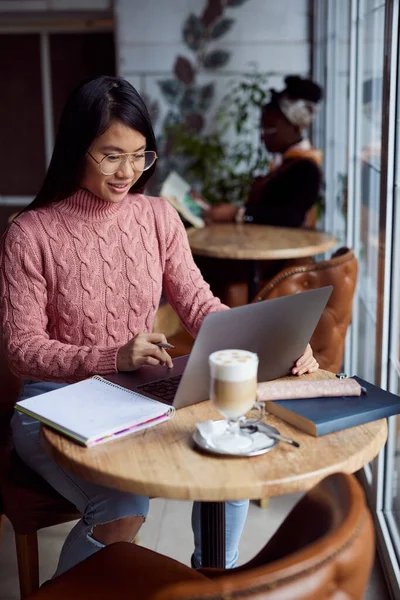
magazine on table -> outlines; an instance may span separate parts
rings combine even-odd
[[[210,204],[201,197],[196,191],[191,188],[190,184],[183,179],[178,173],[172,171],[165,180],[160,191],[160,196],[168,200],[173,207],[180,213],[183,218],[196,228],[200,228],[204,227],[205,223],[202,217],[202,210],[210,208]]]

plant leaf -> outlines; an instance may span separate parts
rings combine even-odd
[[[170,127],[172,127],[180,124],[182,120],[180,114],[171,110],[169,110],[164,119],[164,123],[163,124],[165,129],[167,129]]]
[[[190,14],[184,23],[182,32],[183,40],[186,44],[191,50],[196,51],[200,48],[205,32],[203,23],[196,15]]]
[[[207,114],[207,108],[200,108],[203,101],[208,106],[214,94],[213,84],[186,86],[182,84],[182,94],[177,106],[172,106],[168,120],[172,123],[175,118],[180,123],[165,131],[169,153],[168,161],[179,159],[181,172],[188,181],[212,203],[217,203],[228,200],[234,203],[243,202],[248,196],[250,186],[255,177],[265,174],[270,160],[259,136],[260,107],[268,96],[268,74],[252,72],[245,75],[228,87],[217,111],[216,128],[212,133],[203,134],[204,118]],[[190,113],[182,111],[183,98],[185,98],[185,109],[190,109]]]
[[[200,110],[204,112],[208,110],[212,103],[214,96],[215,89],[214,88],[214,84],[210,83],[200,87],[199,90],[199,104]]]
[[[201,131],[204,126],[204,119],[202,115],[200,114],[190,114],[192,115],[187,115],[185,118],[185,124],[188,129],[188,130],[197,132],[197,133]]]
[[[174,68],[174,72],[177,78],[182,82],[187,85],[193,83],[195,72],[190,61],[186,57],[178,56],[175,62]]]
[[[164,80],[160,80],[157,82],[160,88],[162,94],[165,100],[171,105],[176,105],[178,104],[183,93],[184,89],[181,82],[175,79],[166,79]]]
[[[230,57],[230,52],[223,50],[216,50],[210,52],[206,54],[203,60],[203,64],[205,68],[210,69],[214,69],[222,67],[229,61]]]
[[[207,5],[202,15],[201,20],[204,26],[208,27],[223,14],[224,7],[222,0],[208,0]]]
[[[186,89],[182,97],[180,104],[180,109],[184,115],[193,113],[198,112],[198,95],[197,91],[195,87],[191,87]]]
[[[236,20],[229,18],[223,18],[215,23],[211,29],[210,36],[212,39],[216,39],[223,36],[224,35],[230,30]]]
[[[238,7],[242,5],[249,0],[227,0],[227,6],[230,7]]]

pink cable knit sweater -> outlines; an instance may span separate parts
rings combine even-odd
[[[13,221],[2,240],[0,278],[4,342],[11,369],[21,378],[63,382],[73,382],[91,375],[116,372],[117,350],[139,332],[151,332],[163,287],[170,302],[189,331],[195,336],[206,313],[227,309],[211,292],[193,261],[185,230],[175,210],[163,199],[131,194],[118,204],[107,202],[84,190],[80,190],[67,199],[23,214]]]

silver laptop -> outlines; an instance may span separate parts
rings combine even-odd
[[[174,359],[174,368],[145,366],[131,373],[120,373],[107,376],[106,378],[138,393],[171,404],[177,409],[206,400],[209,396],[209,375],[208,356],[215,351],[225,349],[244,349],[257,353],[259,358],[258,381],[267,381],[289,374],[293,365],[302,354],[314,331],[333,289],[333,285],[326,287],[243,306],[224,311],[211,313],[206,316],[199,331],[190,354]]]

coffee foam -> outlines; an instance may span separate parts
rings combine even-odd
[[[257,354],[244,350],[229,349],[217,351],[211,354],[209,358],[210,371],[211,377],[224,381],[245,381],[252,378],[257,375],[258,362],[258,358]]]

